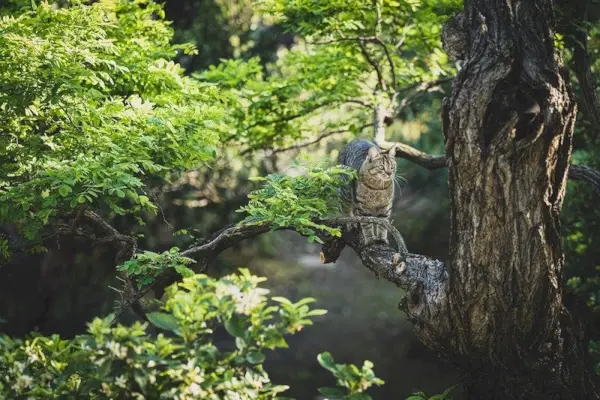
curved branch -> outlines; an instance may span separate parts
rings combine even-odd
[[[433,170],[447,167],[447,161],[445,156],[441,155],[430,155],[406,144],[398,142],[376,141],[376,144],[384,150],[388,150],[395,146],[396,150],[396,156],[408,160],[429,170]],[[568,178],[572,180],[577,180],[586,182],[592,185],[593,189],[600,194],[600,172],[597,171],[587,166],[582,165],[570,164]]]
[[[577,180],[584,181],[592,185],[595,191],[600,194],[600,172],[596,171],[589,167],[580,165],[571,165],[569,169],[568,178],[573,180]]]
[[[444,78],[426,82],[421,82],[408,86],[397,91],[394,95],[394,100],[390,105],[389,113],[394,116],[388,120],[390,125],[396,117],[397,118],[402,110],[403,110],[414,100],[421,94],[429,91],[440,86],[445,83],[452,81],[453,77],[449,78]],[[415,90],[403,98],[399,104],[396,104],[395,100],[402,92],[406,92],[411,90]]]
[[[315,42],[313,42],[307,41],[307,44],[314,45],[325,45],[342,42],[362,41],[368,43],[373,43],[377,42],[377,37],[373,36],[361,36],[357,37],[342,37],[323,41]]]
[[[431,155],[421,151],[406,144],[398,142],[390,142],[383,140],[376,140],[376,143],[381,149],[388,150],[395,146],[396,150],[396,156],[400,158],[404,158],[429,170],[433,170],[447,167],[446,157],[442,155]]]
[[[375,71],[377,75],[378,81],[380,87],[384,92],[387,91],[387,86],[384,78],[383,77],[382,73],[378,64],[369,54],[363,40],[359,39],[358,43],[362,54],[368,63],[372,66]]]
[[[349,129],[340,129],[336,130],[325,132],[319,135],[314,139],[309,141],[300,143],[286,147],[282,148],[274,149],[270,152],[270,156],[271,155],[291,150],[298,149],[310,146],[318,143],[322,140],[336,134],[344,133],[349,132]]]
[[[392,78],[392,84],[394,92],[397,93],[398,89],[397,79],[395,71],[395,65],[392,58],[387,46],[383,40],[378,37],[375,38],[375,43],[379,44],[382,48],[384,52],[387,59],[389,65]]]
[[[322,220],[316,222],[340,229],[342,233],[341,237],[334,237],[322,231],[319,235],[324,242],[321,261],[325,263],[335,262],[345,246],[351,247],[357,254],[365,266],[376,274],[405,289],[410,299],[405,310],[412,319],[420,320],[425,317],[439,313],[447,290],[447,273],[445,267],[441,262],[423,256],[408,253],[402,236],[388,220],[374,217],[335,217]],[[193,247],[181,253],[182,256],[193,258],[200,264],[200,270],[205,270],[212,261],[224,250],[246,239],[274,230],[293,229],[289,227],[280,227],[267,223],[230,226],[216,233],[203,244]],[[125,293],[126,297],[121,303],[115,314],[114,321],[131,306],[135,306],[142,297],[155,288],[168,282],[177,276],[173,269],[167,269],[154,282],[138,291]],[[398,245],[398,251],[383,243],[365,243],[360,232],[360,224],[380,224],[388,230]]]

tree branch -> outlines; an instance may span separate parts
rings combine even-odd
[[[372,66],[375,71],[377,75],[378,81],[380,87],[384,92],[387,91],[387,86],[384,78],[383,77],[382,73],[378,64],[369,54],[364,43],[366,43],[362,39],[358,39],[358,43],[362,54],[368,63]]]
[[[394,118],[390,118],[390,123],[399,115],[401,111],[405,108],[416,98],[421,94],[439,86],[445,83],[452,81],[453,78],[445,78],[427,82],[421,82],[408,86],[397,91],[394,95],[394,101],[390,104],[390,108],[389,113],[393,115]],[[414,90],[414,92],[404,97],[400,103],[401,104],[396,104],[395,99],[397,97],[403,92],[411,91],[409,90]]]
[[[115,262],[119,265],[133,256],[137,249],[137,240],[132,236],[122,234],[108,223],[99,215],[89,210],[84,210],[81,215],[83,217],[89,221],[103,233],[103,237],[97,238],[95,241],[94,245],[97,245],[110,242],[116,242],[121,243],[121,248],[115,257]]]
[[[600,195],[600,172],[596,171],[589,167],[581,165],[571,165],[569,169],[568,178],[573,180],[577,180],[584,181],[592,185],[593,189]]]
[[[442,155],[430,155],[403,143],[397,142],[377,141],[376,144],[384,150],[388,150],[393,147],[396,147],[396,155],[397,157],[406,159],[429,170],[434,170],[447,167],[446,157]],[[600,194],[600,172],[597,171],[587,166],[581,165],[571,164],[569,171],[568,178],[572,180],[577,180],[586,182],[592,185],[593,189]]]
[[[391,73],[392,79],[392,85],[394,92],[394,98],[397,94],[398,88],[397,79],[395,71],[395,65],[392,58],[387,46],[383,40],[378,37],[375,38],[375,43],[379,44],[383,49],[389,65]]]
[[[325,263],[335,262],[344,246],[350,246],[359,256],[364,265],[376,274],[406,289],[411,297],[410,305],[406,309],[412,318],[419,318],[426,308],[429,313],[436,312],[431,307],[438,307],[441,300],[445,297],[447,275],[443,263],[419,255],[409,254],[401,235],[388,220],[374,217],[334,217],[315,222],[338,228],[342,231],[342,236],[338,238],[323,232],[318,236],[325,242],[320,260]],[[269,223],[259,223],[230,226],[216,233],[202,244],[191,248],[181,253],[182,256],[193,258],[200,264],[199,270],[203,271],[224,250],[246,239],[274,230],[293,229],[289,227],[276,227]],[[126,298],[120,305],[116,312],[114,322],[127,309],[135,304],[150,291],[174,278],[176,274],[172,268],[164,272],[151,284],[134,293],[123,291]],[[365,244],[360,228],[361,224],[378,224],[384,227],[393,237],[398,247],[397,251],[385,243]],[[420,296],[430,296],[430,299],[416,299]]]
[[[385,140],[376,140],[376,144],[384,150],[388,150],[395,146],[396,150],[396,157],[403,158],[408,160],[429,170],[433,170],[447,167],[445,155],[432,155],[425,153],[406,144],[398,142],[389,142]]]
[[[338,129],[340,130],[335,130],[322,133],[314,139],[306,142],[300,143],[286,147],[282,148],[274,149],[270,152],[270,155],[291,150],[303,148],[317,143],[324,139],[339,133],[345,133],[349,131],[348,129]]]
[[[359,37],[343,37],[317,42],[307,42],[308,44],[315,45],[325,45],[342,42],[346,41],[349,42],[355,42],[362,41],[368,43],[376,43],[378,39],[374,36],[361,36]]]

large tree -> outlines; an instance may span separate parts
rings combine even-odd
[[[551,0],[511,1],[472,0],[439,30],[444,19],[459,8],[455,2],[422,1],[404,5],[392,0],[360,1],[269,1],[261,2],[263,9],[304,39],[304,51],[293,50],[265,70],[256,59],[228,61],[193,78],[184,76],[178,65],[165,61],[181,48],[168,45],[171,32],[161,23],[162,10],[151,3],[145,9],[124,1],[61,9],[44,4],[3,21],[3,112],[2,161],[0,221],[18,229],[32,242],[43,245],[62,238],[84,237],[96,244],[109,244],[116,249],[115,261],[126,275],[116,318],[131,307],[145,320],[148,312],[142,298],[153,292],[160,294],[161,284],[191,273],[184,264],[194,258],[198,272],[204,270],[222,251],[244,240],[275,229],[290,229],[323,244],[322,262],[335,262],[344,246],[352,247],[367,268],[407,290],[402,305],[422,341],[459,367],[466,394],[473,399],[550,398],[600,398],[593,371],[589,365],[584,327],[579,315],[567,306],[561,287],[564,261],[558,221],[568,177],[598,183],[598,174],[584,167],[570,166],[576,106],[555,42],[554,29],[557,13]],[[110,213],[135,215],[155,208],[145,193],[148,176],[169,177],[171,172],[188,169],[237,147],[243,155],[272,155],[305,147],[340,134],[366,131],[381,148],[398,147],[397,155],[429,169],[448,168],[451,206],[451,253],[446,263],[408,252],[399,232],[387,220],[335,216],[341,207],[335,193],[346,171],[337,167],[311,166],[308,175],[294,178],[278,175],[265,178],[263,188],[251,194],[245,219],[184,250],[158,254],[138,251],[136,236],[119,232],[106,221]],[[389,127],[415,96],[443,84],[455,71],[440,48],[440,32],[448,57],[460,61],[450,97],[444,100],[442,112],[445,156],[431,156],[390,138]],[[356,232],[362,224],[382,224],[394,235],[394,246],[364,244]],[[1,242],[4,253],[23,246],[13,237]]]

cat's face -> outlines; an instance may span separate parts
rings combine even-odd
[[[396,169],[395,151],[394,147],[386,152],[381,152],[374,146],[369,149],[368,155],[361,168],[361,175],[373,180],[388,181],[393,180]]]

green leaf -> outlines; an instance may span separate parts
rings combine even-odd
[[[324,309],[312,309],[314,310],[310,310],[307,314],[306,312],[306,316],[319,316],[327,314],[328,311]]]
[[[61,185],[59,188],[59,192],[62,197],[65,197],[72,192],[72,188],[70,186],[66,185]]]
[[[317,359],[320,365],[326,369],[330,371],[334,372],[338,371],[336,365],[332,356],[329,352],[325,352],[318,355]]]
[[[287,304],[289,305],[294,304],[288,299],[283,297],[275,296],[270,299],[272,300],[283,304]]]
[[[356,393],[346,397],[345,400],[372,400],[372,397],[369,395],[365,393]]]
[[[151,323],[158,328],[171,331],[175,331],[179,329],[178,322],[174,316],[170,314],[158,312],[151,312],[146,315]]]
[[[147,376],[138,370],[134,370],[134,379],[135,381],[138,385],[143,393],[145,393],[148,380]]]
[[[321,387],[323,388],[318,388],[319,393],[320,393],[325,396],[328,400],[340,400],[344,399],[345,395],[343,391],[337,388],[327,387]]]
[[[228,333],[234,337],[244,337],[245,331],[244,321],[238,316],[235,313],[229,320],[225,321],[224,326]]]
[[[260,352],[255,351],[253,352],[249,352],[246,356],[247,361],[251,363],[252,364],[259,364],[263,363],[265,359],[265,355],[264,354]]]

